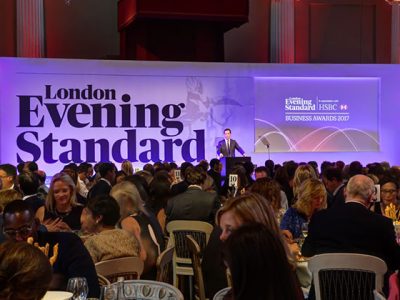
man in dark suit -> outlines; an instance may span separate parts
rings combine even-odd
[[[231,139],[231,130],[227,127],[224,131],[224,140],[220,141],[217,146],[217,154],[219,158],[226,157],[235,157],[235,150],[238,150],[244,157],[245,153],[244,151],[235,140]]]
[[[99,166],[100,180],[92,187],[88,193],[87,199],[89,199],[93,198],[98,195],[109,195],[110,192],[112,187],[115,182],[116,172],[116,168],[114,164],[112,163],[106,162],[108,163],[103,163]]]
[[[58,243],[58,255],[53,266],[53,277],[50,286],[50,290],[65,290],[67,285],[68,279],[75,277],[85,277],[88,283],[89,290],[88,297],[99,297],[100,291],[96,270],[89,253],[78,236],[73,233],[65,232],[44,232],[38,231],[39,224],[39,220],[35,218],[31,208],[29,204],[22,200],[14,200],[4,207],[3,218],[3,230],[7,239],[13,240],[17,242],[24,242],[30,237],[41,246],[45,246],[48,242],[50,251],[49,257],[53,255],[53,247]]]
[[[222,168],[222,164],[219,160],[214,158],[210,162],[210,170],[207,171],[207,174],[213,179],[215,188],[218,194],[221,194],[222,180],[221,172]]]
[[[375,195],[375,190],[374,183],[369,177],[362,175],[355,175],[349,181],[346,188],[347,195],[345,204],[336,206],[326,210],[322,210],[314,214],[310,222],[309,227],[308,235],[302,247],[302,254],[308,257],[314,255],[323,253],[348,252],[366,254],[376,256],[384,260],[388,266],[388,270],[397,270],[400,266],[400,248],[396,243],[394,227],[391,219],[385,217],[371,212],[368,208]]]
[[[345,185],[343,181],[342,171],[336,167],[329,167],[324,170],[322,175],[322,179],[328,193],[328,198],[327,200],[328,208],[338,205],[344,205],[345,201],[344,191]]]
[[[206,192],[202,190],[202,186],[206,178],[206,172],[199,166],[187,169],[186,180],[189,185],[186,191],[173,197],[168,200],[166,211],[167,222],[174,220],[195,220],[208,222],[213,224],[214,222],[216,212],[220,206],[220,202],[216,193]]]

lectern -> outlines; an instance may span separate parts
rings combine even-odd
[[[118,5],[118,29],[120,33],[120,53],[121,59],[151,60],[182,61],[224,61],[224,46],[223,33],[248,21],[249,0],[170,0],[119,0]]]
[[[251,157],[248,157],[244,156],[242,157],[222,157],[220,160],[223,166],[223,168],[221,174],[224,177],[228,175],[231,171],[233,167],[237,164],[247,162],[251,162]]]

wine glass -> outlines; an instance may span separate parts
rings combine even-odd
[[[302,233],[303,238],[306,238],[308,235],[308,222],[304,222],[301,227]]]
[[[118,286],[111,284],[113,285],[109,285],[103,286],[101,287],[101,291],[100,300],[117,300],[118,298]]]
[[[86,278],[82,277],[76,277],[68,279],[67,290],[73,294],[72,299],[75,300],[86,300],[88,293],[88,284]]]

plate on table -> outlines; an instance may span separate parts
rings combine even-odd
[[[67,300],[71,299],[71,298],[73,294],[69,292],[63,291],[48,291],[45,295],[43,299],[41,300]]]

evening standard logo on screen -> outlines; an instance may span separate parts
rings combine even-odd
[[[316,110],[316,106],[313,102],[313,100],[310,100],[304,99],[300,97],[290,97],[285,99],[285,111],[293,111],[291,112],[298,111],[314,111]]]
[[[344,122],[349,121],[350,118],[348,110],[349,108],[348,104],[344,103],[337,99],[320,99],[316,96],[315,100],[309,99],[305,99],[301,97],[289,97],[285,99],[285,121],[317,121],[340,122]]]
[[[176,153],[180,150],[183,160],[190,162],[203,160],[205,156],[205,130],[192,130],[195,138],[189,138],[183,133],[184,127],[181,117],[186,105],[182,102],[161,104],[137,101],[131,95],[126,93],[119,95],[118,90],[111,88],[94,87],[91,83],[83,87],[56,87],[46,83],[42,94],[29,94],[17,95],[19,102],[19,120],[18,127],[23,130],[18,136],[16,142],[18,149],[17,154],[17,162],[26,161],[26,155],[31,155],[30,160],[36,161],[42,158],[45,163],[52,164],[57,162],[68,163],[72,161],[76,163],[104,161],[110,161],[121,162],[126,159],[135,162],[139,161],[145,163],[152,161],[174,161]],[[81,129],[92,133],[90,137],[82,138],[72,133],[72,129]],[[54,128],[47,136],[43,137],[44,128]],[[148,132],[147,137],[142,132]]]

